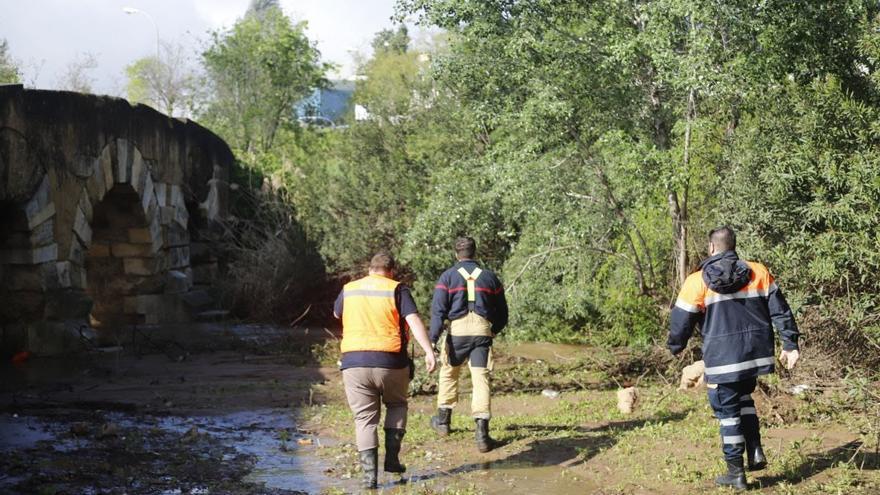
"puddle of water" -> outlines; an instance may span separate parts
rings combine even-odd
[[[564,361],[577,359],[590,352],[591,348],[587,346],[576,345],[572,344],[563,344],[536,342],[524,342],[511,345],[506,351],[509,355],[532,360],[542,360],[548,362]]]
[[[50,430],[47,424],[33,417],[3,414],[0,417],[0,452],[13,450],[33,448],[41,441],[50,441],[56,437]]]
[[[326,487],[339,485],[338,480],[332,480],[324,473],[329,466],[316,455],[315,449],[333,444],[327,440],[298,433],[292,416],[289,411],[280,409],[242,411],[218,416],[191,416],[187,417],[173,416],[136,418],[120,413],[108,413],[108,419],[124,427],[143,428],[152,428],[156,427],[182,435],[194,428],[217,439],[241,453],[254,456],[256,463],[253,470],[244,480],[249,482],[265,483],[266,487],[315,493]],[[299,439],[308,439],[312,445],[299,445]]]

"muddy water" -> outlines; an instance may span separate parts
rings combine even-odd
[[[314,365],[301,366],[310,356],[300,354],[309,342],[289,328],[243,325],[205,329],[215,350],[198,350],[190,343],[168,347],[174,351],[143,355],[126,351],[111,353],[98,352],[66,358],[32,358],[23,367],[0,366],[0,493],[216,493],[261,494],[318,493],[330,487],[352,492],[357,480],[341,479],[329,472],[330,465],[316,453],[333,442],[297,428],[297,410],[311,400],[310,387],[323,381],[329,371]],[[283,347],[282,339],[296,340],[293,346]],[[218,346],[219,338],[229,339]]]

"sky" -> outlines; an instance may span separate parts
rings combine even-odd
[[[156,50],[156,31],[150,17],[156,22],[160,40],[177,42],[193,47],[194,56],[208,39],[207,32],[230,26],[247,11],[249,0],[0,0],[0,37],[8,40],[10,53],[23,69],[25,85],[41,88],[56,88],[69,63],[75,60],[84,60],[87,54],[93,55],[97,62],[97,68],[89,72],[94,81],[93,88],[96,93],[119,95],[124,94],[124,67],[138,58],[154,54]],[[324,59],[340,66],[331,78],[350,78],[354,72],[351,51],[369,54],[369,43],[375,32],[392,26],[395,0],[281,0],[282,10],[295,21],[308,21],[307,35],[317,43]],[[122,7],[134,7],[149,14],[125,14]]]

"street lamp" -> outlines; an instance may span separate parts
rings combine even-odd
[[[160,44],[159,31],[158,26],[152,16],[146,12],[142,10],[132,7],[123,7],[122,11],[127,14],[132,15],[137,14],[141,14],[147,17],[150,22],[152,23],[156,33],[156,51],[157,63],[160,57]]]

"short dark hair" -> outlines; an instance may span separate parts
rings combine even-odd
[[[393,256],[389,253],[385,251],[380,251],[373,256],[370,262],[370,269],[373,270],[389,272],[396,268],[396,262]]]
[[[457,257],[461,259],[469,259],[474,257],[476,250],[476,244],[474,239],[470,237],[464,236],[456,239],[454,247]]]
[[[724,225],[725,226],[718,227],[712,230],[709,234],[709,240],[719,252],[724,251],[731,251],[736,249],[736,235],[734,231],[731,227]]]

